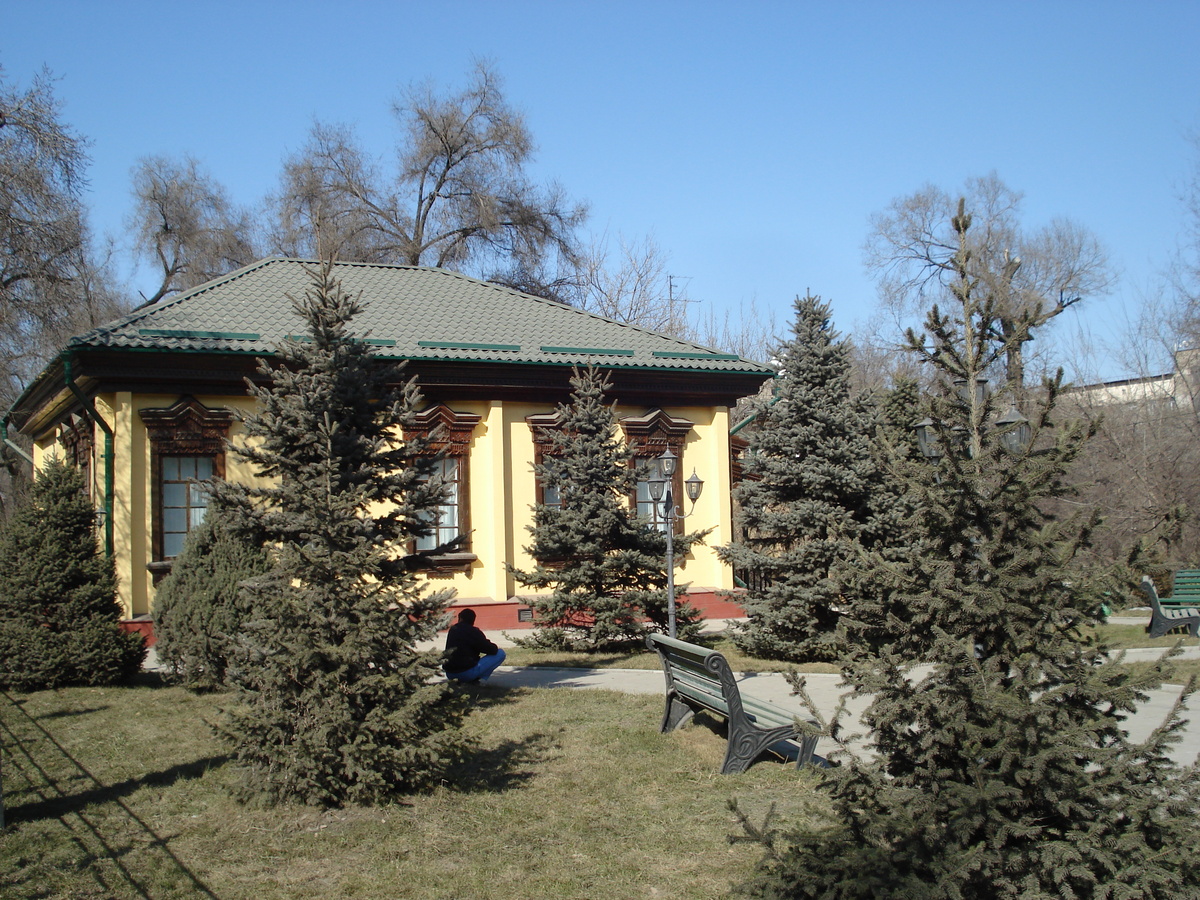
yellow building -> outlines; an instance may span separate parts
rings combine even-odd
[[[683,498],[682,479],[694,470],[706,483],[688,530],[713,529],[705,543],[679,562],[678,581],[690,584],[691,601],[712,616],[735,613],[718,594],[733,587],[732,574],[713,550],[732,539],[730,407],[772,375],[767,367],[449,271],[431,268],[339,263],[334,276],[366,305],[353,324],[381,358],[408,360],[405,376],[416,376],[425,400],[424,425],[444,428],[449,491],[439,543],[459,532],[469,536],[458,552],[440,557],[430,579],[458,590],[456,605],[474,606],[484,627],[518,628],[530,618],[508,567],[531,568],[525,552],[539,488],[532,471],[558,404],[567,401],[572,365],[596,364],[609,372],[621,426],[638,459],[657,457],[669,446],[680,458],[675,497]],[[84,470],[101,517],[105,545],[116,561],[120,601],[129,620],[149,620],[156,583],[168,572],[188,530],[203,516],[203,498],[194,481],[208,478],[251,479],[224,444],[239,437],[238,413],[251,409],[245,380],[262,378],[256,363],[304,327],[290,304],[310,287],[314,261],[267,259],[75,338],[18,400],[4,420],[33,439],[35,467],[52,454],[64,455]]]

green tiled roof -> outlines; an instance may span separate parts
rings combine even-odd
[[[356,334],[368,340],[380,355],[412,359],[563,364],[598,362],[609,368],[639,368],[772,374],[766,366],[452,272],[434,268],[337,262],[333,272],[347,292],[361,296],[365,309],[354,321]],[[301,325],[288,297],[301,297],[311,286],[311,272],[320,265],[314,261],[268,258],[164,302],[145,308],[74,339],[73,347],[173,350],[184,352],[270,354],[282,340],[296,338]]]

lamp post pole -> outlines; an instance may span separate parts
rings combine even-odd
[[[668,637],[676,638],[677,628],[676,601],[674,583],[673,534],[674,530],[675,514],[673,491],[668,480],[666,488],[665,500],[666,510],[666,559],[667,581],[668,615]]]
[[[668,615],[668,636],[675,639],[677,632],[677,621],[674,579],[674,561],[673,534],[676,521],[688,517],[691,513],[685,515],[674,505],[673,480],[679,458],[668,447],[657,460],[657,471],[648,483],[651,497],[656,506],[661,499],[664,505],[663,516],[666,527],[666,560]],[[686,493],[694,506],[702,491],[703,482],[694,472],[685,482]]]

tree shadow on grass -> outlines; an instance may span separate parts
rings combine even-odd
[[[445,784],[448,789],[465,792],[497,793],[521,787],[535,777],[557,743],[553,735],[541,732],[536,732],[520,739],[504,741],[494,746],[477,748],[469,754],[462,765]],[[489,709],[517,703],[528,689],[494,685],[463,685],[462,690],[469,696],[473,709]]]
[[[10,822],[31,821],[43,818],[57,818],[80,812],[92,804],[114,803],[144,787],[169,787],[179,781],[200,778],[211,769],[225,763],[231,759],[231,755],[220,755],[200,759],[170,767],[161,771],[147,774],[110,785],[104,785],[80,767],[85,776],[93,782],[93,787],[68,793],[55,786],[53,794],[31,802],[20,802],[8,805],[6,811]]]
[[[45,722],[54,720],[79,716],[102,712],[110,708],[106,705],[93,707],[54,711],[41,714],[36,717],[39,722]]]
[[[187,883],[193,896],[219,899],[167,846],[167,838],[156,833],[122,798],[146,785],[167,786],[185,778],[196,778],[228,759],[227,755],[196,760],[113,785],[105,785],[48,730],[41,717],[34,717],[5,690],[0,695],[19,715],[15,723],[0,717],[0,727],[10,748],[6,755],[5,778],[15,769],[22,774],[38,800],[6,805],[7,823],[56,818],[67,831],[69,841],[77,847],[84,858],[79,863],[88,868],[105,896],[135,896],[151,900],[144,878],[136,875],[125,859],[135,843],[142,843],[139,852],[155,852]],[[97,863],[102,861],[114,867],[124,885],[108,884]],[[115,836],[130,827],[149,840],[133,842]],[[103,804],[107,809],[99,815],[87,811],[92,804]],[[109,822],[113,817],[126,823],[120,827]]]

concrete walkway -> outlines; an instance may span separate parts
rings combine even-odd
[[[544,688],[606,689],[625,693],[663,695],[664,683],[662,671],[621,669],[592,669],[500,666],[491,678],[490,686],[501,688],[537,687]],[[1161,724],[1179,696],[1180,688],[1167,686],[1150,694],[1149,698],[1125,724],[1131,739],[1142,741]],[[794,707],[797,703],[782,673],[745,673],[738,678],[739,686],[757,698]],[[824,716],[830,715],[846,690],[838,674],[805,674],[806,687],[818,711]],[[1200,758],[1200,697],[1194,695],[1188,700],[1186,717],[1190,720],[1182,732],[1183,740],[1172,748],[1170,756],[1183,766]],[[861,698],[848,705],[849,719],[843,724],[847,734],[862,730],[857,718],[866,705],[866,700]],[[826,740],[818,744],[818,754],[825,755],[833,749]],[[1144,651],[1136,651],[1137,658],[1155,658],[1159,651],[1143,655]],[[1133,659],[1136,652],[1130,651],[1126,658]]]
[[[602,689],[634,694],[662,694],[664,690],[663,673],[658,670],[561,668],[500,666],[492,677],[491,686],[505,688],[531,687],[548,688]],[[1179,697],[1180,686],[1165,686],[1149,695],[1148,699],[1126,723],[1128,734],[1136,741],[1144,740],[1161,724]],[[797,701],[783,675],[776,673],[743,673],[738,680],[740,686],[757,698],[795,708]],[[1181,765],[1188,765],[1200,758],[1200,696],[1194,695],[1187,701],[1185,718],[1189,720],[1182,732],[1183,740],[1172,748],[1170,756]],[[806,687],[818,711],[824,716],[831,715],[846,689],[837,674],[805,674]],[[849,719],[844,724],[845,734],[861,731],[858,716],[868,703],[864,698],[848,704]],[[1157,649],[1125,650],[1127,661],[1155,660],[1163,653]],[[1200,642],[1187,638],[1180,658],[1191,659],[1200,658]],[[510,647],[514,644],[502,634],[488,635],[500,646]],[[1145,624],[1146,619],[1109,619],[1115,624]],[[833,749],[826,740],[818,744],[818,754],[825,755]],[[709,630],[723,630],[727,622],[709,623]]]

